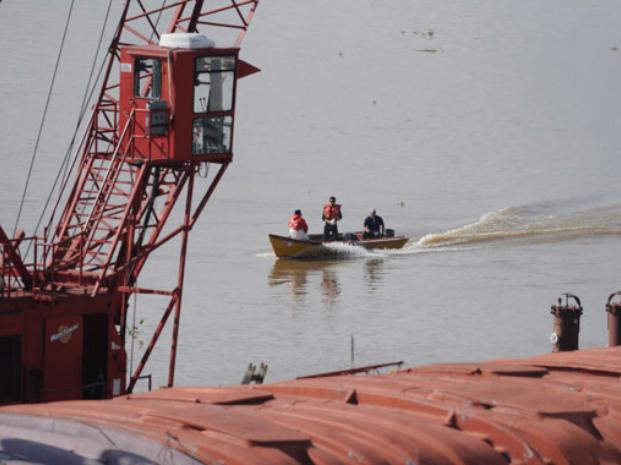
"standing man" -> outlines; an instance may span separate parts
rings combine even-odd
[[[364,221],[364,231],[363,238],[365,239],[378,238],[383,236],[385,231],[384,223],[382,217],[376,214],[376,210],[372,207],[369,211],[369,216],[366,217]]]
[[[323,240],[338,240],[338,231],[337,222],[342,219],[341,206],[340,204],[336,204],[336,200],[334,196],[329,197],[329,203],[325,204],[323,208],[322,219],[324,222],[324,235]]]
[[[293,239],[304,240],[308,239],[307,231],[308,233],[308,226],[305,220],[302,216],[302,210],[296,209],[292,217],[288,220],[289,230],[289,236]]]

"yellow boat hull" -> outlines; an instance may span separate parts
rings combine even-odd
[[[322,247],[322,243],[319,241],[309,241],[292,239],[288,237],[269,234],[269,239],[275,254],[279,258],[293,258],[309,254],[314,249]]]
[[[269,234],[269,239],[275,254],[277,258],[307,258],[322,255],[334,254],[334,251],[323,246],[324,243],[318,238],[322,236],[311,236],[309,240],[299,240],[284,236]],[[405,236],[396,236],[394,237],[385,237],[374,239],[351,241],[345,241],[343,242],[352,245],[360,246],[366,249],[400,249],[408,242],[409,238]]]

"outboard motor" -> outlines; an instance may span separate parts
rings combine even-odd
[[[347,232],[343,233],[343,240],[346,241],[355,241],[358,239],[355,233],[350,232]]]

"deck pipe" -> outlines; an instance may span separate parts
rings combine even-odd
[[[550,337],[552,344],[552,352],[572,351],[579,349],[579,340],[580,318],[583,312],[580,300],[577,296],[569,293],[562,294],[565,298],[564,304],[562,297],[558,298],[557,304],[551,306],[551,313],[554,317],[553,322],[553,331]]]
[[[611,347],[621,345],[621,298],[614,302],[615,297],[621,297],[621,291],[617,291],[609,296],[606,306],[608,331],[608,346]]]

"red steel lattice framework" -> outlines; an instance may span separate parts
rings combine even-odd
[[[168,386],[173,385],[188,235],[213,193],[231,160],[231,155],[209,163],[218,167],[198,199],[195,179],[203,161],[189,161],[169,163],[138,162],[129,156],[135,134],[132,129],[133,113],[122,128],[119,124],[120,56],[122,47],[157,45],[162,33],[183,32],[200,32],[211,36],[220,32],[232,37],[231,47],[238,49],[260,0],[182,0],[169,3],[144,0],[126,0],[108,51],[100,93],[72,167],[72,186],[67,180],[61,189],[43,237],[25,238],[23,233],[10,240],[1,229],[3,296],[27,292],[87,293],[94,297],[110,291],[122,293],[118,318],[122,340],[127,332],[127,303],[132,293],[162,294],[171,298],[139,364],[131,377],[127,390],[131,392],[170,316],[174,313],[168,380]],[[136,287],[137,280],[151,253],[177,236],[181,239],[177,279],[172,291]],[[35,241],[33,262],[26,265],[17,247],[29,240]],[[171,214],[181,196],[184,203],[179,225],[171,224]]]

